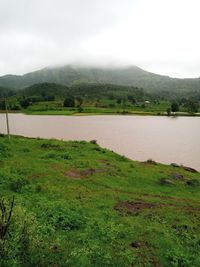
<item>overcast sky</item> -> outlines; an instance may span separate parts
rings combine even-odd
[[[200,23],[200,0],[0,0],[0,75],[9,74],[22,74],[48,66],[61,65],[72,63],[100,66],[117,66],[136,65],[149,71],[174,77],[200,77],[200,35],[199,31]]]

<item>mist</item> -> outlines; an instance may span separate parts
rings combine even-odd
[[[108,0],[66,0],[1,0],[0,5],[0,75],[11,74],[22,74],[49,66],[57,66],[71,64],[91,66],[112,67],[136,65],[149,71],[174,77],[200,77],[200,55],[199,51],[200,41],[198,30],[200,19],[198,12],[200,8],[199,0],[150,0]]]

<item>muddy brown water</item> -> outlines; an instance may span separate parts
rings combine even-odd
[[[173,162],[189,166],[200,170],[200,117],[179,117],[173,118],[169,117],[149,116],[107,116],[45,116],[17,114],[9,114],[10,128],[11,133],[17,135],[21,135],[29,137],[54,138],[66,140],[89,140],[96,139],[100,145],[135,160],[144,161],[148,159],[152,159],[156,161],[169,164]],[[0,114],[0,132],[6,133],[6,125],[5,114]]]

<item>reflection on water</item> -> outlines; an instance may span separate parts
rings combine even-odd
[[[12,134],[22,135],[30,137],[56,138],[66,140],[89,140],[96,139],[100,145],[107,148],[124,155],[130,158],[143,161],[151,158],[159,162],[168,163],[174,162],[190,166],[200,170],[200,141],[199,137],[200,131],[200,117],[184,117],[174,118],[150,116],[70,116],[41,116],[17,114],[9,114],[10,124],[10,130]],[[4,114],[0,114],[0,132],[6,132],[6,123]]]

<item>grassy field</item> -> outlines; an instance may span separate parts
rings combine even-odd
[[[10,224],[5,234],[2,234],[2,220],[0,215],[0,267],[25,266],[84,267],[102,267],[155,266],[200,267],[200,174],[183,168],[163,165],[150,161],[141,163],[133,161],[100,147],[94,142],[66,142],[53,140],[31,139],[20,137],[11,137],[10,141],[6,137],[0,136],[0,203],[9,210],[11,200],[14,195],[15,202]]]
[[[132,115],[162,115],[167,116],[167,109],[169,109],[172,103],[168,101],[153,101],[148,104],[146,104],[143,102],[133,104],[129,100],[123,106],[123,103],[117,103],[116,100],[111,100],[106,98],[102,98],[98,99],[98,101],[94,99],[90,99],[84,100],[82,107],[81,105],[81,110],[77,107],[63,107],[63,98],[62,100],[58,98],[53,101],[42,101],[33,103],[26,108],[19,107],[16,109],[11,108],[16,105],[16,98],[11,98],[8,102],[8,110],[10,107],[10,112],[18,112],[33,115],[80,115],[78,116],[85,115],[117,115],[122,114],[127,115],[125,114]],[[179,112],[176,112],[176,115],[181,116],[200,116],[200,113],[188,113],[187,109],[183,106],[180,106]],[[6,111],[0,111],[1,113]],[[170,115],[174,115],[173,113]]]
[[[32,105],[22,111],[27,114],[48,115],[77,115],[85,114],[83,115],[92,114],[96,115],[101,114],[123,114],[121,113],[128,114],[138,114],[155,115],[165,113],[168,106],[171,104],[167,102],[155,103],[145,106],[138,106],[129,104],[122,108],[122,104],[117,104],[112,100],[105,99],[101,99],[97,106],[93,101],[87,101],[82,107],[82,113],[79,112],[78,108],[67,108],[63,107],[63,102],[58,100],[57,101],[41,102]]]
[[[84,103],[82,107],[82,112],[79,111],[78,108],[66,108],[62,106],[62,101],[42,102],[37,103],[28,107],[28,108],[22,111],[27,114],[40,115],[110,115],[126,114],[133,115],[167,115],[166,109],[170,107],[171,103],[167,101],[163,101],[155,103],[151,103],[146,105],[134,105],[129,103],[124,107],[122,107],[122,104],[118,104],[113,100],[101,99],[97,106],[93,101]],[[177,115],[181,116],[196,115],[194,114],[190,114],[182,107],[180,107],[180,112],[177,112]]]

